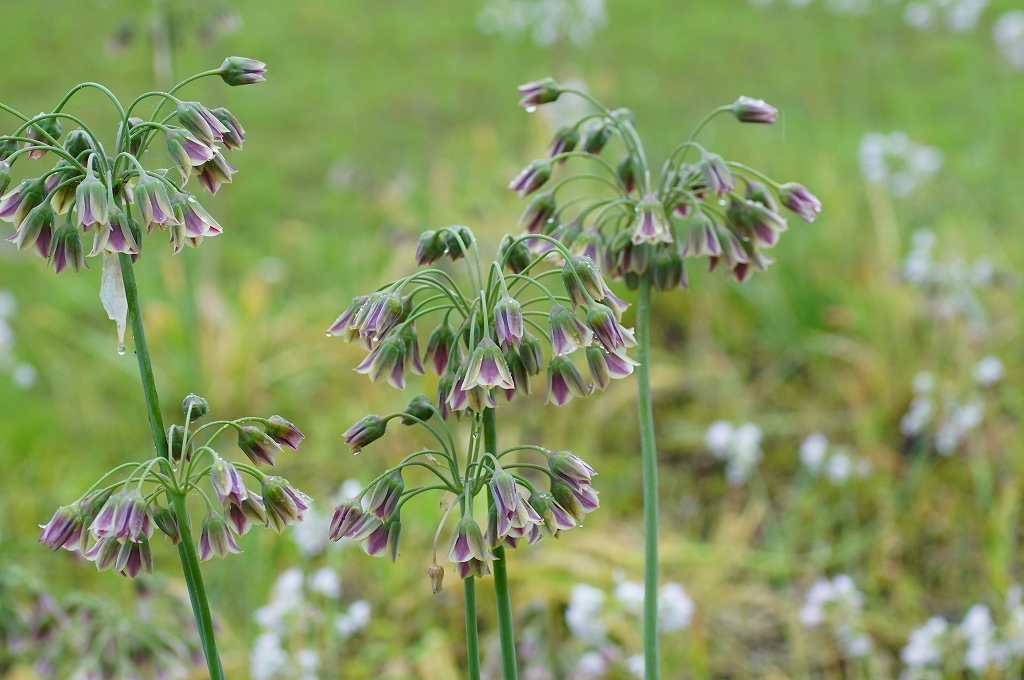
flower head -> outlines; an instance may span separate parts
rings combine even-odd
[[[510,535],[518,538],[526,535],[531,526],[542,524],[543,520],[537,513],[520,495],[514,477],[497,465],[489,484],[496,514],[496,532],[491,541],[495,543]]]
[[[199,102],[182,102],[178,105],[176,115],[179,123],[198,140],[211,147],[215,142],[222,142],[224,133],[228,132],[227,128],[215,115]]]
[[[12,190],[0,198],[0,219],[13,223],[17,228],[24,221],[31,210],[43,203],[47,194],[44,181],[40,179],[26,179],[21,182]]]
[[[598,494],[589,485],[577,490],[563,481],[553,481],[551,487],[551,494],[558,505],[576,519],[577,523],[582,523],[586,514],[595,510],[599,507]]]
[[[221,79],[229,86],[236,86],[259,83],[265,81],[266,64],[257,60],[241,57],[227,57],[220,68]]]
[[[524,107],[528,112],[532,112],[537,106],[556,101],[562,92],[562,88],[558,84],[553,78],[549,77],[541,80],[529,82],[518,87],[518,91],[521,97],[519,105]]]
[[[286,446],[298,452],[299,447],[305,438],[304,434],[293,424],[284,418],[278,415],[272,415],[265,424],[266,434],[277,443],[281,446]]]
[[[454,532],[448,556],[448,560],[456,564],[460,577],[465,578],[470,575],[483,575],[490,572],[486,562],[493,557],[485,543],[482,531],[476,521],[471,516],[466,516],[461,519]]]
[[[579,523],[572,515],[559,505],[551,494],[541,492],[530,496],[529,503],[544,522],[541,527],[550,537],[557,537],[560,531],[574,528]]]
[[[382,341],[354,370],[358,373],[367,375],[373,382],[377,382],[383,378],[393,387],[397,389],[405,389],[405,367],[406,345],[398,335],[391,335]]]
[[[266,433],[257,427],[249,425],[242,425],[238,434],[238,446],[254,464],[258,465],[262,463],[272,466],[274,465],[274,457],[281,452],[281,446]]]
[[[59,507],[46,525],[40,526],[43,530],[38,541],[53,550],[57,550],[81,534],[83,523],[79,508],[73,505]]]
[[[716,154],[704,152],[699,167],[706,187],[709,192],[719,196],[723,196],[735,190],[736,185],[734,177],[722,157]]]
[[[771,124],[775,123],[778,115],[778,110],[773,107],[762,100],[744,96],[740,96],[730,109],[733,114],[740,122],[753,123]]]
[[[194,166],[201,165],[211,160],[217,153],[215,149],[202,142],[189,132],[183,129],[173,129],[166,134],[166,141],[168,153],[181,174],[182,184],[186,183]]]
[[[353,454],[357,454],[366,446],[384,436],[386,429],[387,421],[378,415],[370,414],[359,420],[344,433],[345,443],[353,448]]]
[[[821,201],[802,185],[795,183],[786,183],[779,188],[780,197],[783,204],[806,222],[811,223],[816,219],[822,208]]]
[[[538,189],[546,183],[550,177],[552,172],[552,163],[548,160],[536,160],[527,165],[510,183],[508,188],[517,193],[523,198]]]

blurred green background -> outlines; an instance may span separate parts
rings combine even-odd
[[[742,286],[691,266],[691,289],[656,299],[654,383],[661,450],[665,579],[682,583],[697,606],[692,624],[665,641],[667,677],[855,677],[866,670],[844,658],[829,635],[797,623],[805,589],[818,577],[847,572],[866,595],[864,625],[876,642],[875,676],[896,676],[907,633],[935,613],[957,622],[971,603],[987,603],[998,620],[1008,588],[1021,579],[1019,504],[1022,490],[1021,298],[1013,284],[983,293],[986,331],[928,313],[927,296],[898,275],[914,229],[933,229],[938,259],[987,257],[1002,273],[1020,270],[1024,205],[1024,75],[1009,68],[990,36],[993,20],[1015,3],[992,1],[973,32],[914,31],[890,2],[861,15],[835,14],[819,4],[754,7],[745,0],[608,0],[606,26],[586,45],[537,46],[528,35],[486,35],[476,27],[482,0],[272,3],[238,0],[222,6],[169,2],[176,77],[217,66],[228,55],[252,56],[269,63],[267,84],[230,90],[215,79],[191,86],[192,98],[231,109],[248,131],[235,182],[205,202],[226,233],[176,257],[153,236],[137,269],[166,420],[177,419],[179,399],[191,390],[206,396],[218,417],[281,413],[308,435],[301,454],[282,456],[281,472],[330,511],[330,498],[346,478],[366,479],[422,442],[409,432],[352,457],[340,434],[363,413],[395,411],[431,380],[417,380],[401,395],[351,372],[362,353],[323,333],[352,297],[412,269],[416,238],[423,229],[467,223],[489,251],[515,224],[522,205],[505,184],[547,145],[551,123],[516,106],[516,85],[545,76],[580,79],[607,105],[632,108],[652,160],[664,156],[708,110],[744,94],[766,99],[781,110],[779,125],[757,128],[719,119],[704,132],[705,145],[784,181],[801,181],[821,198],[825,211],[813,226],[795,222],[773,254],[777,263]],[[39,372],[27,390],[0,373],[0,559],[28,567],[58,593],[77,588],[130,599],[130,583],[36,544],[37,526],[115,463],[147,456],[149,438],[134,358],[116,354],[114,329],[98,303],[99,269],[55,277],[42,260],[1,243],[0,287],[16,297],[14,354]],[[204,565],[231,677],[246,677],[257,609],[284,567],[332,564],[340,570],[345,600],[368,599],[374,618],[321,677],[443,678],[461,661],[461,589],[453,576],[441,596],[431,596],[425,572],[437,514],[428,508],[403,531],[403,557],[395,566],[349,548],[304,558],[290,538],[255,532],[241,539],[245,554]],[[561,614],[574,582],[610,587],[617,569],[640,579],[640,487],[633,383],[627,379],[600,396],[556,410],[537,397],[504,410],[502,437],[571,448],[595,464],[603,504],[586,527],[511,556],[517,613],[547,611],[543,639],[570,645]],[[154,86],[149,3],[114,1],[3,0],[0,100],[26,113],[49,109],[78,81],[99,80],[127,99]],[[927,369],[947,390],[971,390],[970,366],[989,353],[1003,361],[1007,376],[987,396],[984,419],[952,457],[935,457],[900,434],[899,422],[913,396],[911,378]],[[898,131],[942,151],[944,166],[903,199],[863,179],[857,155],[865,133]],[[703,441],[706,427],[719,418],[757,423],[765,433],[759,481],[731,489]],[[838,486],[802,473],[796,449],[815,430],[872,462],[872,474]],[[111,129],[112,111],[97,93],[77,99],[76,114]],[[177,579],[174,552],[161,545],[157,569]],[[638,630],[623,622],[620,646],[636,652]],[[489,642],[494,632],[486,581],[482,632]],[[188,294],[194,295],[198,333],[189,330]]]

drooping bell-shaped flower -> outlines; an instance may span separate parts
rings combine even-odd
[[[38,541],[55,551],[62,547],[70,541],[81,532],[83,522],[77,504],[59,507],[47,524],[40,526],[43,530]]]
[[[495,463],[495,469],[489,485],[496,517],[495,538],[498,542],[515,531],[517,536],[525,535],[532,525],[542,524],[543,520],[536,512],[520,495],[514,477]]]
[[[533,161],[522,170],[509,184],[509,189],[519,194],[520,198],[524,198],[538,189],[546,183],[550,178],[552,171],[552,165],[549,160],[539,159]]]
[[[424,360],[434,371],[436,375],[442,376],[448,368],[455,341],[454,331],[446,319],[432,331],[428,339],[424,356]]]
[[[396,469],[388,475],[379,480],[373,489],[366,510],[375,515],[382,521],[386,521],[391,518],[397,507],[405,488],[405,483],[400,469]]]
[[[600,154],[611,138],[613,129],[611,124],[606,120],[602,120],[598,121],[594,120],[589,123],[584,130],[581,148],[582,151],[591,154],[596,155]]]
[[[199,102],[182,102],[178,105],[176,115],[179,123],[200,142],[212,147],[214,143],[222,142],[224,133],[229,131],[215,115]]]
[[[392,292],[379,292],[373,294],[352,323],[359,328],[360,336],[364,343],[364,347],[368,349],[376,342],[388,335],[403,318],[405,311],[405,306],[402,298],[399,294]]]
[[[701,211],[694,218],[687,233],[681,252],[682,257],[699,257],[708,256],[717,257],[721,255],[722,250],[714,222]]]
[[[491,390],[481,385],[477,385],[464,390],[467,366],[462,366],[456,373],[447,399],[449,410],[457,412],[468,408],[475,412],[481,412],[486,408],[493,408],[497,405],[492,395]]]
[[[210,469],[210,481],[216,495],[223,505],[230,503],[241,505],[248,494],[240,472],[232,463],[218,456]]]
[[[704,184],[709,192],[719,196],[723,196],[735,190],[736,185],[734,177],[722,157],[716,154],[704,152],[699,165]]]
[[[122,497],[115,510],[113,517],[113,536],[119,540],[136,542],[145,537],[150,537],[154,528],[151,511],[146,501],[136,488]]]
[[[548,465],[551,472],[554,476],[568,484],[573,488],[578,490],[590,485],[593,478],[597,473],[591,466],[570,451],[548,452]]]
[[[551,309],[549,316],[549,329],[552,351],[557,356],[562,356],[573,352],[577,349],[589,345],[593,338],[593,332],[577,318],[573,311],[559,304],[554,304]]]
[[[230,86],[238,86],[258,83],[265,81],[266,64],[258,60],[241,57],[228,57],[223,63],[219,71],[223,81]]]
[[[541,492],[531,495],[529,502],[532,507],[544,521],[541,527],[545,533],[553,538],[557,538],[560,531],[575,528],[578,523],[574,517],[557,503],[551,494]]]
[[[734,116],[741,122],[752,123],[771,124],[775,123],[778,115],[778,110],[765,102],[765,101],[745,96],[740,96],[730,109]]]
[[[207,561],[214,557],[224,558],[229,554],[237,554],[242,552],[228,528],[222,517],[209,512],[202,522],[199,546],[199,555],[200,561]]]
[[[555,501],[579,523],[583,522],[586,514],[595,510],[599,507],[598,494],[589,485],[580,490],[575,489],[562,481],[553,481],[551,485],[551,494]]]
[[[249,425],[242,425],[238,433],[238,446],[253,463],[257,465],[264,463],[271,466],[275,465],[274,457],[281,452],[281,446],[262,430],[255,426]]]
[[[516,274],[522,273],[530,263],[532,259],[529,247],[526,242],[516,239],[511,234],[506,234],[500,243],[499,248],[499,257],[502,262],[504,267]]]
[[[444,237],[442,232],[430,230],[422,232],[418,240],[416,252],[416,262],[421,266],[430,265],[439,260],[446,254],[447,248]]]
[[[390,521],[379,525],[362,540],[360,546],[363,551],[369,556],[374,557],[381,557],[385,555],[387,547],[390,528]]]
[[[414,397],[407,405],[403,412],[402,421],[403,425],[410,426],[428,421],[435,413],[435,408],[432,402],[424,395],[421,394]]]
[[[262,498],[249,490],[245,499],[241,505],[229,505],[226,518],[231,529],[240,536],[248,532],[250,525],[268,526],[268,518]]]
[[[556,101],[562,92],[562,89],[554,79],[549,77],[538,81],[529,82],[518,87],[518,91],[521,98],[518,104],[523,107],[528,111],[533,111],[537,106]]]
[[[525,332],[519,350],[519,354],[526,372],[530,375],[538,375],[544,368],[543,348],[540,342],[535,336],[528,332]]]
[[[524,396],[529,396],[532,392],[530,376],[519,352],[514,348],[510,348],[504,353],[504,358],[515,386],[514,390],[504,390],[507,401],[511,401],[516,394]]]
[[[33,140],[42,145],[55,145],[62,134],[62,126],[57,116],[41,112],[36,118],[46,116],[26,128],[23,133],[25,137]],[[34,149],[27,154],[30,159],[37,159],[42,157],[47,153],[47,149]],[[26,143],[26,147],[31,146],[30,142]]]
[[[463,391],[469,391],[479,386],[489,390],[496,387],[503,389],[514,389],[514,384],[501,351],[491,338],[484,338],[474,351],[470,359],[462,386]]]
[[[494,323],[498,344],[503,349],[507,349],[512,346],[520,347],[524,333],[524,324],[522,307],[519,302],[506,293],[499,299],[494,308]]]
[[[398,334],[405,348],[404,366],[408,367],[415,375],[425,375],[425,370],[421,361],[419,347],[419,339],[416,331],[414,322],[409,322],[401,327]]]
[[[385,378],[391,386],[397,389],[405,389],[405,363],[406,345],[398,335],[392,334],[383,340],[354,370],[358,373],[367,375],[373,383]]]
[[[175,513],[172,508],[165,506],[160,506],[155,509],[153,513],[153,521],[157,528],[166,536],[170,539],[173,545],[177,545],[181,539],[180,527]]]
[[[307,496],[290,485],[286,480],[276,476],[267,478],[264,482],[262,498],[268,521],[268,526],[280,534],[288,524],[301,522],[312,501]]]
[[[462,579],[470,575],[483,575],[490,572],[487,562],[494,557],[487,548],[481,529],[475,520],[469,516],[465,516],[460,520],[454,532],[448,556],[448,560],[456,564],[458,573]]]
[[[43,203],[47,194],[44,179],[26,179],[21,182],[12,190],[0,199],[0,219],[13,223],[15,227],[19,227],[31,210]]]
[[[353,499],[349,499],[342,502],[336,507],[330,524],[329,535],[330,540],[335,541],[339,540],[344,537],[359,521],[363,517],[364,512],[359,502]]]
[[[134,190],[135,203],[141,215],[143,225],[149,230],[156,226],[161,228],[166,225],[177,224],[166,187],[161,180],[150,175],[145,175],[139,178]]]
[[[607,288],[594,260],[586,256],[573,256],[562,267],[561,278],[564,286],[572,302],[574,309],[584,305],[591,300],[600,300],[605,296]]]
[[[573,397],[585,397],[593,391],[593,387],[585,382],[582,375],[571,360],[564,356],[554,356],[549,363],[547,377],[547,402],[559,406],[571,401]]]
[[[227,149],[232,150],[240,150],[245,140],[245,131],[235,116],[226,108],[221,107],[212,109],[209,111],[221,123],[225,130],[222,134],[223,135],[222,142]]]
[[[588,366],[596,387],[602,390],[606,389],[612,379],[620,379],[631,375],[635,366],[640,364],[627,356],[611,353],[599,346],[589,346],[586,351]]]
[[[304,434],[292,423],[279,415],[272,415],[264,425],[267,435],[281,446],[286,446],[298,452],[299,447],[305,438]]]
[[[55,217],[50,204],[45,203],[39,205],[32,209],[18,227],[15,233],[6,240],[14,243],[19,250],[34,247],[39,255],[45,258],[49,256],[53,238]]]
[[[620,159],[616,167],[616,175],[625,191],[628,195],[636,189],[636,165],[631,155],[627,154]]]
[[[109,219],[108,223],[98,225],[94,237],[92,249],[89,255],[95,256],[104,251],[112,253],[124,253],[132,255],[137,255],[142,251],[135,232],[132,228],[132,223],[128,215],[118,207],[110,206],[108,210]]]
[[[327,331],[328,336],[340,335],[347,342],[352,342],[358,335],[358,330],[353,327],[355,319],[369,299],[369,296],[358,296],[353,298],[349,306],[335,321]]]
[[[211,194],[216,194],[221,185],[232,182],[232,176],[238,171],[227,160],[223,153],[217,152],[212,159],[201,165],[193,167],[193,171],[198,177],[199,183]]]
[[[168,154],[181,175],[182,186],[187,182],[192,172],[193,167],[201,165],[211,160],[217,152],[214,148],[205,144],[187,131],[182,129],[173,129],[166,134],[166,142]]]
[[[647,194],[635,207],[636,216],[632,230],[632,240],[634,244],[650,243],[648,244],[669,243],[673,241],[672,233],[667,221],[661,201],[653,194]]]
[[[152,556],[150,544],[147,538],[143,537],[140,541],[131,541],[121,544],[113,568],[117,572],[131,579],[136,578],[140,572],[152,573]]]
[[[557,209],[554,193],[546,192],[537,195],[528,203],[520,217],[518,223],[527,233],[532,234],[542,233],[549,220],[553,217]]]
[[[787,183],[778,188],[783,205],[797,214],[800,218],[809,223],[813,222],[821,211],[822,205],[818,198],[803,186],[796,183]]]
[[[573,151],[580,142],[580,134],[576,125],[566,125],[558,128],[554,134],[548,149],[548,156],[552,158],[561,154]],[[559,162],[564,163],[567,158],[562,158]]]
[[[753,238],[757,244],[766,247],[771,247],[777,244],[781,233],[787,230],[788,226],[785,219],[759,202],[747,201],[748,217],[748,224]]]
[[[345,443],[353,448],[353,454],[357,454],[366,446],[384,436],[386,429],[387,421],[378,415],[372,414],[365,416],[354,424],[344,433]]]

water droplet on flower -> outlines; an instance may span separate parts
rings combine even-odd
[[[326,337],[331,337],[334,335],[329,331],[326,332]]]
[[[536,111],[538,107],[534,106],[526,106],[525,109],[527,113],[532,113]]]
[[[118,346],[117,351],[118,355],[125,355],[126,351],[125,348],[123,344],[122,344]]]

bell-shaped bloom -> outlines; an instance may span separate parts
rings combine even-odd
[[[384,378],[395,389],[405,389],[405,363],[406,345],[398,335],[394,334],[389,336],[378,345],[354,370],[358,373],[367,375],[374,383]]]
[[[378,292],[373,294],[357,315],[352,324],[357,327],[364,346],[368,349],[376,342],[388,335],[402,319],[405,313],[405,306],[401,296],[393,292]]]
[[[182,184],[186,183],[192,172],[193,167],[201,165],[211,160],[217,153],[216,149],[204,143],[184,129],[172,129],[166,133],[166,142],[168,154],[181,175]]]
[[[136,205],[141,216],[143,225],[150,231],[155,225],[160,228],[177,223],[167,190],[163,182],[159,179],[148,174],[140,178],[134,189],[134,196]]]
[[[150,537],[154,528],[151,511],[146,501],[137,489],[133,489],[122,497],[116,507],[113,517],[113,530],[112,535],[119,540],[136,542],[142,539]]]
[[[286,446],[298,452],[299,447],[305,438],[304,434],[291,422],[278,415],[273,415],[267,421],[264,426],[267,435],[281,446]]]
[[[15,233],[6,240],[14,243],[19,250],[33,247],[41,257],[48,258],[53,239],[55,217],[50,204],[43,203],[32,209],[18,227]]]
[[[223,505],[232,504],[241,505],[247,497],[248,493],[241,474],[234,464],[222,458],[217,457],[210,469],[210,481],[216,495]]]
[[[11,165],[5,160],[0,160],[0,195],[4,194],[9,186],[11,181]]]
[[[280,534],[288,524],[301,522],[312,501],[304,494],[293,487],[285,480],[279,477],[269,477],[264,481],[262,498],[268,521],[268,526]]]
[[[227,160],[223,153],[218,153],[209,161],[193,168],[193,172],[198,176],[199,183],[211,194],[216,194],[221,185],[232,182],[232,176],[238,171]]]
[[[523,313],[520,303],[506,293],[499,299],[494,308],[494,325],[499,347],[506,349],[512,346],[520,347],[524,333],[524,324]]]
[[[530,263],[532,258],[529,247],[526,242],[517,239],[507,233],[502,239],[499,245],[499,258],[504,268],[517,274],[522,273]]]
[[[330,540],[337,541],[346,536],[353,527],[360,521],[364,514],[364,512],[359,502],[353,499],[349,499],[342,502],[336,507],[330,524],[329,535]]]
[[[616,175],[625,191],[628,195],[636,189],[636,166],[631,155],[627,154],[620,159],[616,167]]]
[[[397,507],[405,488],[405,483],[400,468],[380,479],[373,488],[366,511],[375,515],[382,521],[386,521],[391,518]]]
[[[811,223],[816,219],[822,208],[821,201],[802,185],[795,183],[786,183],[779,188],[780,197],[783,204],[806,222]]]
[[[680,286],[684,288],[688,288],[688,282],[682,258],[677,253],[676,245],[661,244],[655,250],[650,267],[653,286],[657,291],[668,291]]]
[[[635,347],[637,343],[631,332],[621,326],[612,310],[608,307],[600,303],[595,303],[587,307],[586,323],[593,331],[595,337],[605,349],[612,353],[624,355],[627,348]]]
[[[586,383],[582,375],[575,365],[567,356],[554,356],[549,363],[547,377],[547,401],[557,406],[561,406],[570,401],[575,397],[584,397],[592,392],[593,387]]]
[[[251,525],[268,526],[268,517],[261,497],[248,490],[245,500],[239,505],[232,504],[227,507],[226,519],[231,529],[240,536],[248,532]]]
[[[709,270],[714,270],[720,260],[727,269],[735,270],[737,266],[749,263],[750,258],[739,239],[731,230],[725,229],[719,231],[719,239],[722,249],[721,257],[713,257],[709,258]]]
[[[551,472],[554,476],[568,484],[573,488],[577,490],[590,485],[593,477],[597,475],[596,471],[584,461],[570,451],[558,451],[548,453],[548,465]]]
[[[215,556],[223,558],[230,554],[237,554],[242,552],[228,528],[227,524],[220,516],[210,513],[203,519],[199,543],[199,557],[201,561],[207,561]]]
[[[781,233],[789,229],[786,220],[776,213],[758,202],[752,201],[747,201],[748,217],[748,224],[754,240],[763,247],[771,247],[777,244]]]
[[[351,342],[358,334],[358,330],[353,327],[355,319],[369,299],[369,296],[358,296],[353,298],[349,306],[335,321],[327,331],[328,336],[341,335],[346,342]]]
[[[258,466],[262,463],[273,466],[276,455],[281,453],[281,446],[262,430],[255,426],[249,425],[242,425],[238,433],[238,446],[252,462]]]
[[[245,139],[245,131],[235,116],[225,108],[221,107],[212,109],[209,112],[221,123],[225,130],[222,134],[222,142],[227,149],[232,150],[241,149]]]
[[[62,133],[62,126],[59,119],[53,115],[42,112],[33,121],[47,115],[47,118],[42,118],[28,127],[23,132],[24,136],[42,145],[49,145],[56,144]],[[47,153],[47,149],[34,149],[27,154],[30,159],[37,159],[42,157]],[[26,148],[32,144],[26,143]]]
[[[155,509],[153,513],[153,521],[157,528],[166,536],[170,539],[173,545],[177,545],[181,539],[180,527],[175,513],[172,508],[165,506],[160,506]]]
[[[720,256],[722,251],[714,222],[701,211],[694,219],[688,231],[682,248],[681,255],[687,257]]]
[[[596,387],[602,390],[606,389],[612,379],[619,379],[624,378],[632,374],[634,367],[640,365],[626,355],[614,354],[599,346],[587,347],[586,354],[589,370],[595,382]]]
[[[441,324],[434,329],[429,336],[424,356],[424,360],[434,371],[436,375],[442,376],[448,368],[455,341],[454,331],[445,319]]]
[[[39,528],[43,529],[39,542],[55,551],[66,545],[82,532],[83,521],[78,507],[74,505],[60,507],[54,514],[48,523]]]
[[[673,237],[661,201],[653,194],[648,194],[635,206],[636,217],[632,229],[632,240],[634,244],[648,243],[652,244],[663,243],[672,243]]]
[[[555,501],[579,523],[583,522],[586,514],[595,510],[599,507],[598,494],[589,485],[578,490],[561,481],[552,481],[551,488],[551,494]]]
[[[438,379],[435,404],[438,410],[439,415],[442,420],[447,420],[449,416],[452,412],[450,406],[449,400],[452,394],[456,378],[452,371],[447,371]]]
[[[574,150],[580,141],[580,134],[576,125],[566,125],[557,129],[548,148],[548,156],[552,158],[561,154],[568,153]],[[564,163],[567,158],[562,158],[559,162]]]
[[[508,401],[511,401],[516,394],[524,396],[529,396],[532,392],[530,376],[519,352],[514,348],[509,348],[504,355],[505,361],[515,386],[514,390],[503,390]]]
[[[414,322],[409,322],[401,327],[398,334],[404,345],[405,351],[404,364],[416,375],[425,375],[425,370],[421,361],[420,355],[418,334],[416,331]]]
[[[532,162],[523,169],[509,184],[509,189],[519,194],[520,198],[524,198],[538,189],[546,183],[550,178],[552,171],[552,163],[548,160],[540,159]]]
[[[104,251],[111,253],[124,253],[137,256],[141,251],[135,231],[127,214],[119,208],[111,206],[109,210],[109,223],[98,225],[94,237],[92,249],[89,255],[95,256]]]
[[[745,96],[740,96],[735,103],[731,106],[730,110],[739,121],[748,123],[775,124],[778,114],[778,110],[761,100]]]
[[[515,530],[518,536],[525,535],[532,525],[542,524],[543,520],[529,504],[521,497],[514,478],[497,465],[489,484],[496,514],[496,538],[502,540]]]
[[[223,63],[219,72],[224,82],[230,86],[238,86],[258,83],[265,81],[266,64],[258,60],[241,57],[228,57]]]
[[[553,353],[557,356],[562,356],[573,352],[579,348],[588,346],[593,341],[593,332],[577,318],[573,311],[559,304],[554,304],[551,309],[549,316],[549,327],[550,339]]]
[[[484,338],[474,351],[470,359],[462,386],[463,391],[469,391],[479,386],[489,390],[496,387],[503,389],[514,389],[514,384],[501,351],[491,338]]]
[[[531,113],[538,105],[549,103],[557,100],[563,90],[554,79],[549,77],[538,81],[534,81],[521,85],[517,88],[521,98],[518,104]]]
[[[120,542],[112,537],[106,537],[98,540],[84,553],[83,557],[88,560],[94,562],[98,571],[106,571],[113,568],[117,560],[121,546]]]
[[[176,115],[179,123],[198,140],[209,146],[222,141],[224,133],[229,131],[215,115],[199,102],[182,102],[178,105]]]
[[[389,560],[394,564],[400,555],[399,551],[399,547],[401,532],[401,521],[396,517],[387,523],[388,533],[386,543],[385,554]]]
[[[607,288],[594,260],[585,256],[574,256],[562,266],[561,279],[575,309],[592,300],[601,300],[604,296]]]
[[[119,505],[125,494],[119,492],[109,496],[102,505],[98,508],[90,525],[89,529],[92,535],[97,539],[114,537],[115,531],[115,516]]]
[[[518,221],[519,225],[530,234],[543,233],[545,226],[554,215],[557,208],[554,193],[546,192],[533,197],[525,208]]]
[[[519,350],[519,354],[526,372],[530,375],[538,375],[542,370],[544,366],[543,350],[540,341],[530,333],[525,332]]]
[[[180,193],[170,198],[176,217],[185,227],[185,235],[190,238],[215,236],[223,233],[223,229],[194,196],[186,193]]]
[[[384,436],[386,431],[387,421],[378,415],[371,414],[364,417],[347,429],[343,436],[346,445],[352,447],[353,454],[358,454],[366,446]]]
[[[494,558],[486,545],[482,531],[476,521],[471,516],[466,516],[461,519],[454,532],[448,556],[448,560],[456,564],[460,577],[465,578],[469,575],[482,575],[490,572],[486,561]]]
[[[735,190],[736,185],[734,177],[722,157],[716,154],[705,152],[702,156],[699,166],[704,183],[709,192],[719,196],[723,196]]]
[[[497,405],[492,395],[491,390],[481,385],[476,385],[465,390],[464,386],[466,375],[466,366],[462,366],[457,372],[448,395],[448,405],[451,411],[458,412],[468,408],[475,412],[481,412],[486,408],[493,408]]]
[[[40,179],[26,179],[21,182],[12,190],[0,198],[0,219],[14,224],[15,227],[19,227],[31,210],[43,203],[48,192],[45,187],[45,181]]]
[[[386,553],[391,522],[387,522],[379,525],[362,540],[360,546],[363,551],[369,556],[374,557],[383,557]]]
[[[545,533],[553,538],[557,538],[560,531],[575,528],[578,523],[574,517],[557,503],[553,497],[547,493],[540,492],[530,496],[529,502],[538,515],[544,520],[541,527]]]
[[[137,577],[140,572],[152,573],[153,568],[151,548],[148,539],[144,537],[138,541],[130,541],[122,544],[118,552],[113,569],[124,576],[133,579]]]
[[[423,266],[430,265],[444,257],[447,251],[447,247],[443,232],[432,230],[423,231],[418,240],[415,257],[418,265]]]

